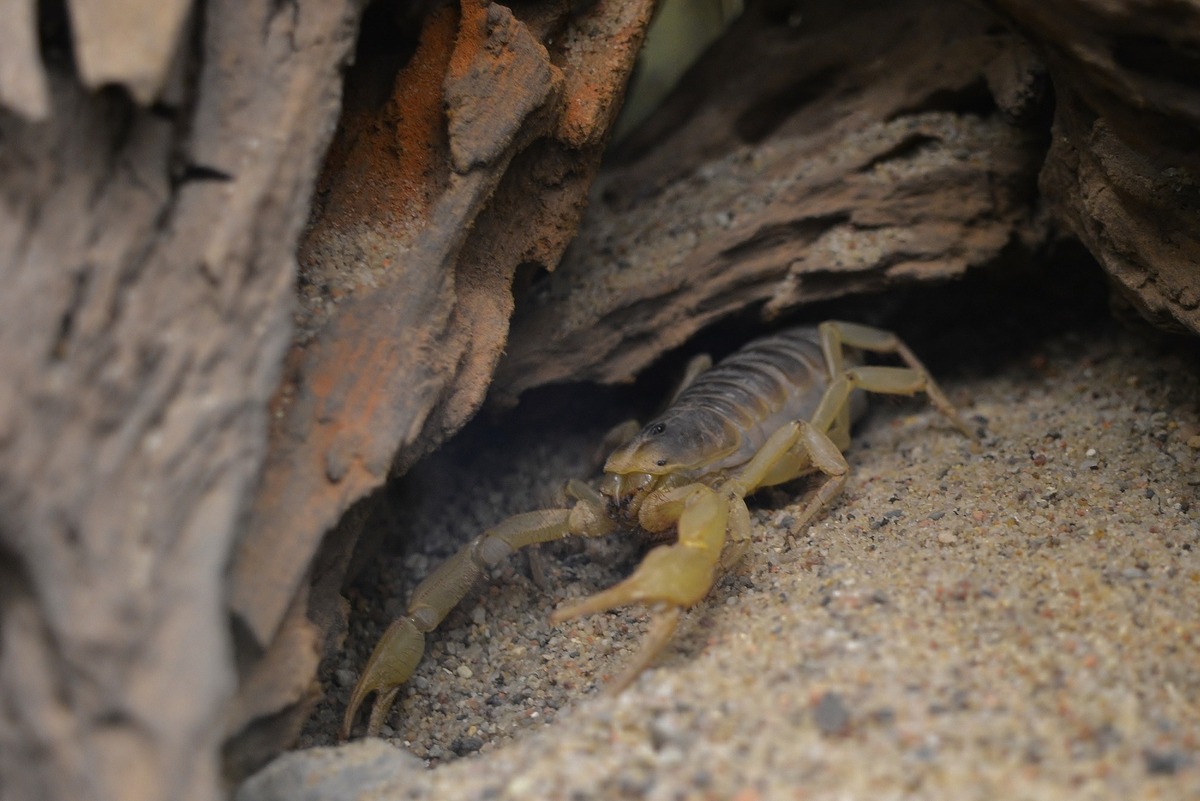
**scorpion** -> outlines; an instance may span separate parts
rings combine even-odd
[[[849,445],[851,425],[865,412],[865,392],[896,395],[925,394],[933,406],[971,441],[975,436],[914,353],[892,332],[855,323],[828,321],[814,327],[793,328],[755,340],[714,366],[706,356],[694,358],[666,410],[640,430],[632,420],[609,435],[625,441],[608,457],[598,489],[577,479],[566,484],[572,506],[513,515],[470,541],[421,582],[413,592],[405,615],[392,622],[379,640],[351,694],[341,728],[345,740],[366,696],[376,693],[367,728],[368,736],[378,733],[401,687],[412,675],[423,654],[425,635],[433,631],[485,573],[520,548],[571,536],[601,537],[622,529],[638,531],[656,543],[629,577],[604,591],[560,607],[551,615],[552,624],[630,604],[647,604],[654,615],[639,652],[607,689],[615,694],[629,685],[658,655],[671,638],[683,612],[705,598],[719,574],[735,565],[749,548],[752,522],[744,498],[758,489],[819,472],[824,478],[790,528],[799,532],[845,487],[849,469],[843,453]],[[905,366],[863,365],[860,353],[891,354]]]

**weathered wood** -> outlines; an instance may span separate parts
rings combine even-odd
[[[65,60],[44,66],[52,89],[49,119],[38,125],[0,114],[0,281],[0,360],[5,376],[0,393],[0,795],[15,799],[215,799],[221,795],[218,759],[223,704],[235,689],[224,580],[236,527],[248,504],[266,449],[267,405],[290,333],[295,246],[320,158],[339,104],[339,68],[354,40],[356,2],[285,3],[211,1],[179,59],[185,65],[153,111],[136,107],[122,92],[92,93],[80,86]],[[52,41],[43,52],[65,52],[68,42]]]
[[[561,269],[522,302],[493,392],[506,402],[533,386],[563,380],[627,381],[649,362],[711,321],[756,304],[771,318],[809,302],[931,278],[945,278],[993,261],[1015,246],[1034,247],[1048,233],[1070,232],[1085,244],[1136,308],[1158,326],[1200,334],[1200,63],[1195,58],[1200,32],[1200,7],[1172,3],[1100,4],[1078,1],[1045,4],[991,3],[1003,16],[993,19],[976,7],[930,3],[807,8],[793,31],[770,5],[759,4],[715,47],[595,188],[596,201]],[[1029,41],[1004,25],[1005,16],[1017,22]]]
[[[30,120],[43,120],[49,112],[49,101],[46,77],[41,65],[37,31],[37,0],[1,0],[0,5],[0,107],[6,107]]]
[[[86,87],[96,89],[109,85],[123,85],[140,104],[148,104],[156,100],[166,84],[172,64],[180,57],[180,39],[186,18],[192,6],[191,0],[67,0],[71,21],[75,58],[81,79]]]
[[[1046,233],[1037,216],[1036,177],[1044,151],[1044,133],[1031,121],[1044,97],[1037,91],[1041,67],[1021,41],[978,8],[942,2],[830,4],[806,10],[798,26],[769,4],[755,4],[703,58],[652,122],[623,146],[594,188],[593,204],[562,266],[522,298],[493,391],[499,400],[511,400],[530,387],[562,380],[628,381],[662,352],[680,344],[706,324],[757,305],[766,317],[780,316],[807,303],[922,280],[944,280],[1041,242]]]
[[[274,680],[297,688],[314,673],[311,652],[289,658],[274,652],[304,641],[292,630],[307,620],[284,615],[305,588],[321,540],[346,510],[461,426],[482,401],[507,335],[514,270],[523,263],[553,269],[575,228],[653,5],[651,1],[607,0],[585,5],[560,2],[519,6],[517,13],[485,0],[465,0],[458,6],[443,6],[427,15],[414,54],[394,76],[386,71],[396,44],[384,38],[380,52],[362,51],[349,81],[346,109],[318,188],[316,208],[300,251],[303,306],[300,331],[273,408],[271,447],[263,485],[232,567],[231,604],[243,637],[243,659],[267,670],[291,670]],[[287,711],[284,697],[243,696],[241,727],[258,719],[275,728]],[[357,522],[340,526],[330,536],[334,562],[342,565],[359,532]],[[340,585],[332,580],[310,598],[309,617],[328,617]],[[245,686],[263,686],[267,679],[253,669]],[[303,710],[303,692],[291,698]]]
[[[977,7],[932,3],[807,7],[794,28],[769,4],[756,4],[691,74],[649,127],[623,148],[623,156],[597,183],[593,208],[562,267],[522,301],[493,393],[508,402],[530,387],[562,380],[624,381],[708,322],[757,305],[769,319],[814,301],[921,280],[951,277],[1066,231],[1078,237],[1110,274],[1114,284],[1152,323],[1200,334],[1200,63],[1194,58],[1200,33],[1200,8],[1172,3],[1098,4],[1078,0],[1045,4],[993,2],[1002,17],[992,18]],[[1005,25],[1005,16],[1015,21],[1030,40]]]
[[[990,1],[1035,41],[1047,64],[1057,98],[1051,144],[1041,176],[1041,188],[1054,219],[1083,242],[1110,275],[1116,290],[1157,327],[1200,335],[1200,146],[1200,5],[1159,0],[1098,3],[1074,0],[1035,4],[994,0]]]

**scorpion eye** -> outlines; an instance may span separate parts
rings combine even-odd
[[[667,460],[665,459],[660,459],[656,461],[656,465],[662,467],[660,466],[664,466],[667,464]]]
[[[666,430],[665,424],[660,422],[652,426],[649,433],[652,435],[659,435],[663,434]]]

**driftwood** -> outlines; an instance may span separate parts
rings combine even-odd
[[[75,0],[60,7],[17,0],[0,8],[0,266],[7,290],[0,297],[0,795],[8,797],[218,798],[221,740],[228,772],[239,775],[288,742],[315,694],[316,665],[343,626],[337,595],[372,492],[463,424],[490,391],[507,402],[534,385],[563,380],[623,381],[706,324],[749,307],[776,318],[817,300],[956,276],[976,267],[1030,257],[1056,236],[1078,237],[1138,309],[1159,323],[1200,333],[1199,9],[1179,3],[870,2],[850,4],[755,3],[693,70],[655,118],[624,142],[594,189],[591,212],[562,266],[548,277],[575,231],[650,11],[649,2],[403,4],[369,9],[340,110],[341,68],[354,50],[363,3],[127,3]]]
[[[235,687],[223,580],[239,517],[244,515],[265,455],[267,409],[290,333],[295,248],[317,170],[339,107],[339,67],[353,47],[357,9],[353,2],[239,2],[209,4],[182,35],[156,11],[138,20],[170,55],[168,75],[160,53],[131,70],[108,57],[129,44],[128,3],[72,3],[74,41],[66,39],[67,20],[43,18],[41,50],[48,58],[23,85],[44,84],[44,96],[14,107],[43,123],[0,113],[0,268],[5,286],[0,307],[0,599],[0,793],[6,798],[217,798],[223,704]],[[141,107],[123,90],[90,91],[89,82],[126,81],[137,98],[156,97],[153,107]],[[0,52],[22,31],[3,30]],[[70,50],[83,73],[73,75]]]
[[[338,107],[341,65],[352,52],[362,4],[158,4],[154,9],[79,0],[66,18],[35,18],[33,3],[7,4],[0,60],[0,98],[13,110],[2,121],[5,204],[0,230],[6,280],[0,340],[8,380],[0,396],[2,600],[0,787],[10,797],[212,798],[218,794],[218,745],[231,734],[225,764],[239,771],[295,734],[327,630],[337,629],[329,605],[308,609],[308,580],[319,539],[349,504],[383,482],[401,445],[410,460],[461,424],[481,400],[506,333],[511,272],[519,262],[553,266],[571,235],[650,13],[649,2],[533,5],[519,21],[504,6],[468,0],[458,7],[401,6],[381,31],[379,10],[360,45],[340,136],[329,155],[317,210],[300,251],[305,299],[291,355],[283,360],[294,317],[295,248]],[[404,41],[419,29],[424,39],[406,64]],[[250,500],[266,463],[258,504]],[[227,705],[237,680],[243,696]]]
[[[1037,6],[1006,0],[995,0],[992,4],[1035,41],[1051,75],[1056,97],[1051,141],[1039,183],[1052,218],[1080,240],[1110,275],[1114,289],[1145,318],[1164,330],[1200,334],[1200,146],[1200,5],[1165,2],[1135,3],[1064,2]]]
[[[312,698],[319,650],[312,643],[338,640],[340,580],[368,510],[361,508],[330,535],[317,574],[328,578],[307,598],[312,562],[323,537],[347,508],[457,430],[481,404],[507,335],[513,274],[519,264],[553,268],[574,231],[651,11],[651,3],[599,2],[579,14],[563,3],[523,8],[524,20],[498,5],[468,0],[460,8],[444,7],[425,18],[417,49],[390,86],[378,87],[380,65],[369,53],[351,75],[345,112],[318,188],[315,214],[300,249],[301,283],[308,291],[300,334],[273,410],[274,425],[263,485],[233,563],[231,608],[246,636],[239,640],[246,660],[255,662],[229,731],[243,733],[231,759],[250,766],[275,747],[296,734]]]
[[[1112,276],[1115,287],[1159,327],[1200,333],[1200,150],[1200,66],[1189,53],[1200,25],[1200,10],[1164,5],[1158,14],[1080,3],[1038,13],[1021,3],[997,3],[998,18],[965,4],[861,4],[850,10],[816,9],[790,21],[772,7],[755,7],[714,47],[636,141],[625,144],[596,185],[592,210],[561,268],[530,292],[519,307],[506,357],[492,392],[509,402],[531,387],[563,380],[628,381],[665,350],[680,344],[706,324],[755,305],[769,319],[818,300],[960,275],[968,268],[1007,258],[1029,258],[1046,239],[1068,230],[1081,240]]]
[[[533,288],[518,309],[507,357],[498,371],[494,392],[507,401],[529,388],[570,378],[621,383],[711,322],[756,305],[771,319],[807,303],[925,280],[946,280],[1012,252],[1030,252],[1047,234],[1037,213],[1036,175],[1045,149],[1045,132],[1035,125],[1045,76],[1023,40],[974,8],[939,1],[819,9],[796,21],[764,6],[750,9],[694,69],[648,127],[624,145],[597,184],[586,223],[559,270]]]

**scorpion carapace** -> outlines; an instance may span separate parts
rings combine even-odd
[[[665,543],[650,550],[632,576],[605,591],[558,608],[551,618],[554,623],[632,603],[649,604],[655,616],[640,653],[609,688],[618,692],[636,678],[669,641],[682,612],[705,597],[719,572],[735,564],[750,544],[751,519],[743,498],[758,489],[819,471],[825,478],[803,509],[792,530],[802,529],[840,493],[849,469],[842,453],[849,445],[851,423],[861,409],[861,392],[908,395],[923,391],[935,407],[969,439],[974,436],[919,360],[893,333],[857,324],[830,321],[813,328],[792,329],[756,340],[705,372],[693,368],[669,408],[617,448],[607,460],[599,490],[579,481],[568,482],[567,492],[575,501],[571,507],[513,515],[468,543],[424,580],[413,592],[406,614],[392,623],[378,642],[348,703],[341,734],[347,738],[357,711],[368,694],[376,693],[367,731],[377,733],[401,686],[411,677],[424,651],[424,635],[434,629],[486,571],[521,547],[571,536],[600,537],[621,528],[635,528]],[[904,366],[863,366],[846,358],[846,348],[897,356]]]

